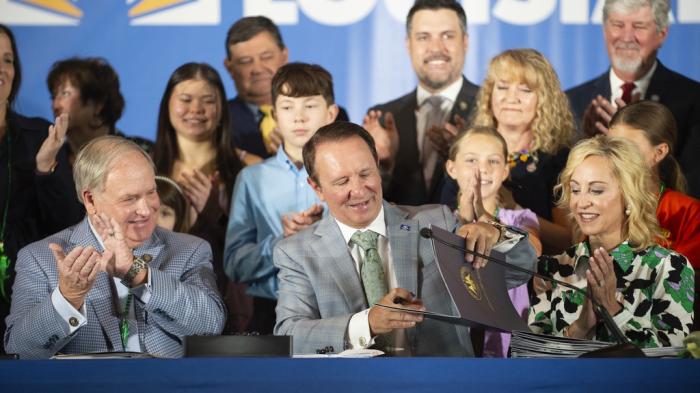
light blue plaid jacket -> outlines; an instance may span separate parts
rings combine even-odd
[[[58,272],[55,259],[47,244],[57,242],[67,253],[76,246],[91,246],[103,252],[86,219],[78,224],[23,248],[18,255],[16,270],[17,274],[13,289],[10,315],[6,319],[5,345],[7,353],[17,353],[23,358],[48,358],[57,353],[75,353],[117,351],[121,350],[118,313],[114,309],[110,286],[111,277],[101,271],[87,295],[85,304],[87,323],[69,336],[64,329],[62,322],[51,301],[51,294],[58,285]],[[150,239],[134,251],[135,255],[151,254],[154,258],[149,264],[151,271],[152,294],[147,304],[138,301],[134,303],[141,348],[147,353],[161,357],[179,357],[183,355],[183,337],[189,335],[216,335],[222,331],[226,317],[225,308],[217,289],[212,264],[212,252],[208,243],[196,237],[156,228]]]

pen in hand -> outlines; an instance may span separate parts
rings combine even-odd
[[[393,303],[395,304],[406,305],[411,303],[412,302],[404,298],[397,296],[395,298],[394,296]],[[411,293],[412,298],[415,298],[415,294],[411,292],[410,295]]]

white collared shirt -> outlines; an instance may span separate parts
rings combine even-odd
[[[446,115],[442,122],[450,120],[448,118],[455,103],[464,82],[462,77],[459,78],[440,92],[436,94],[431,93],[419,85],[416,91],[417,104],[416,113],[416,122],[417,140],[419,152],[419,156],[422,154],[425,131],[428,114],[430,111],[429,105],[423,105],[427,99],[434,95],[438,95],[444,98],[442,105],[442,112]]]
[[[359,276],[361,264],[364,258],[362,250],[355,244],[350,244],[350,240],[355,232],[370,230],[380,235],[378,238],[378,250],[387,281],[388,289],[390,290],[397,287],[397,282],[391,250],[387,235],[387,230],[384,215],[384,210],[382,206],[378,215],[367,227],[361,229],[353,228],[342,223],[334,218],[340,229],[343,237],[350,250],[352,256],[355,263],[356,270]],[[348,327],[348,339],[353,349],[366,348],[372,345],[375,342],[371,336],[368,318],[369,308],[357,313],[351,317]]]
[[[656,60],[653,65],[647,73],[643,77],[638,80],[634,81],[635,87],[631,94],[633,98],[637,94],[642,99],[646,99],[646,93],[650,83],[651,78],[658,65]],[[621,98],[623,93],[622,86],[625,82],[616,75],[612,67],[611,66],[609,73],[609,77],[611,89],[611,94],[610,101],[613,106],[617,107],[616,103],[616,99]],[[651,97],[652,100],[655,100]]]

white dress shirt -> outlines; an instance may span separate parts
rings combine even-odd
[[[456,101],[463,84],[463,78],[459,77],[458,80],[447,86],[447,87],[437,94],[432,93],[423,88],[419,85],[416,92],[417,103],[416,114],[416,122],[417,140],[419,152],[419,156],[422,156],[424,138],[427,119],[428,114],[431,110],[430,105],[423,105],[427,99],[434,95],[439,95],[444,98],[442,105],[442,111],[445,117],[443,123],[448,120],[449,115]]]
[[[641,100],[646,98],[646,93],[652,76],[657,67],[657,62],[655,61],[653,65],[647,73],[643,77],[638,80],[634,81],[635,87],[631,93],[631,97],[639,96]],[[625,82],[619,78],[611,67],[609,73],[611,92],[610,102],[611,102],[613,106],[617,107],[616,103],[616,99],[621,98],[623,93],[622,86]],[[648,97],[654,101],[658,101],[658,97]]]

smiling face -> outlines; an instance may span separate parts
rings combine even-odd
[[[6,34],[0,32],[0,104],[5,105],[11,92],[15,74],[15,62],[14,64],[15,55],[12,50],[10,39]]]
[[[529,130],[535,118],[536,114],[538,99],[536,92],[524,83],[512,81],[497,77],[494,83],[491,99],[492,110],[498,126],[499,130],[510,129],[524,131]]]
[[[220,99],[214,86],[202,79],[190,79],[179,83],[174,87],[169,100],[169,119],[178,137],[198,141],[209,140],[212,136],[221,119]]]
[[[608,54],[617,76],[626,80],[639,78],[649,69],[655,60],[657,52],[667,37],[668,26],[659,32],[650,6],[644,6],[630,13],[626,13],[612,10],[604,24],[604,33]],[[633,74],[632,78],[624,78],[624,75]]]
[[[115,220],[121,227],[128,246],[132,248],[136,248],[150,238],[157,224],[160,203],[156,188],[154,171],[142,154],[134,151],[130,151],[115,160],[110,167],[105,180],[103,190],[83,190],[83,198],[88,214],[103,213]]]
[[[334,104],[329,106],[323,96],[319,95],[303,97],[292,97],[280,94],[276,98],[274,109],[275,120],[277,121],[278,128],[283,138],[285,151],[289,154],[292,149],[295,153],[293,158],[297,160],[301,160],[301,150],[305,144],[318,129],[325,125],[329,124],[335,119],[337,112],[337,108]]]
[[[570,182],[571,188],[569,206],[582,232],[589,237],[599,239],[601,244],[616,245],[622,241],[623,225],[625,218],[625,202],[618,181],[614,176],[609,160],[599,156],[590,156],[585,159],[573,171]]]
[[[237,43],[229,47],[229,58],[225,59],[224,64],[234,81],[237,93],[246,101],[258,105],[271,104],[271,82],[274,75],[281,66],[287,63],[288,53],[287,48],[280,48],[272,35],[268,32],[264,31],[243,42]]]
[[[316,147],[315,160],[316,175],[318,183],[309,178],[309,183],[321,200],[327,203],[331,215],[344,224],[354,228],[363,228],[368,226],[379,214],[382,204],[382,197],[381,178],[379,172],[378,165],[365,141],[358,137],[351,137],[338,141],[321,143]]]
[[[439,9],[437,10],[421,10],[415,13],[411,21],[411,30],[407,38],[406,43],[414,70],[422,87],[432,92],[437,92],[459,79],[461,75],[468,46],[468,36],[461,30],[459,18],[454,11],[447,9]]]
[[[481,178],[481,195],[484,200],[489,200],[496,197],[503,181],[508,177],[509,171],[504,152],[504,147],[494,136],[483,134],[466,135],[459,140],[458,149],[455,160],[448,160],[446,164],[448,174],[456,180],[461,190],[472,187],[472,180],[474,171],[479,171]]]

